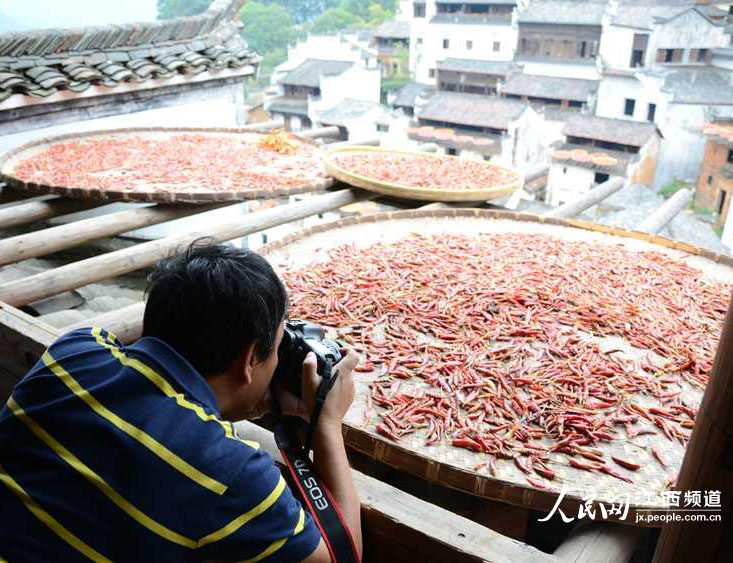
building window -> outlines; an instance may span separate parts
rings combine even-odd
[[[267,244],[268,240],[268,238],[267,234],[263,233],[262,232],[261,238],[262,236],[262,244]]]
[[[648,122],[654,122],[655,115],[656,109],[656,104],[650,103],[648,105],[647,118]]]
[[[733,163],[733,150],[729,150],[728,152],[727,161],[729,163]]]
[[[499,52],[501,47],[501,45],[499,41],[494,41],[493,44],[493,52]]]
[[[418,46],[423,44],[423,39],[422,37],[418,37],[416,41],[416,43]]]
[[[711,175],[710,174],[707,178],[707,185],[710,186],[712,184],[713,176]]]
[[[446,152],[447,155],[456,156],[458,155],[458,153],[457,149],[453,148],[448,148],[447,147]]]
[[[377,131],[386,133],[389,132],[389,125],[387,124],[377,124]]]
[[[415,18],[422,18],[426,16],[426,5],[423,3],[419,3],[415,2],[413,5],[414,11],[413,13]]]
[[[471,40],[467,40],[466,43],[466,48],[467,50],[471,50],[473,46],[473,41]]]
[[[568,171],[567,167],[563,167],[563,174],[567,174],[567,169]]]
[[[449,39],[443,39],[443,49],[448,49],[449,47]]]
[[[672,62],[673,58],[674,50],[672,49],[666,49],[664,55],[664,62]]]
[[[699,49],[697,53],[697,62],[701,63],[705,63],[707,58],[708,53],[708,49],[702,48],[704,49]]]
[[[633,68],[635,67],[639,67],[643,66],[643,59],[644,51],[639,49],[633,49],[632,52],[631,62],[630,66]]]
[[[429,78],[434,78],[436,73],[435,69],[429,69]]]
[[[587,43],[586,41],[582,41],[581,43],[580,50],[580,58],[585,58],[586,52]]]
[[[571,100],[569,102],[569,107],[574,108],[582,108],[583,106],[583,101]]]
[[[635,105],[635,100],[631,99],[625,99],[624,111],[624,115],[628,116],[632,116],[634,115]]]
[[[605,173],[596,172],[594,176],[594,183],[599,184],[601,184],[609,180],[609,174]]]
[[[717,208],[717,212],[719,215],[722,214],[725,204],[727,195],[727,191],[721,190],[718,197]]]

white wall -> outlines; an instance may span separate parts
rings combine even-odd
[[[633,45],[634,33],[648,33],[641,30],[636,30],[628,28],[609,25],[604,25],[599,48],[600,59],[604,65],[612,67],[629,68]]]
[[[411,32],[411,67],[414,71],[416,81],[425,84],[435,84],[435,78],[430,78],[429,71],[437,67],[437,62],[449,58],[500,61],[509,61],[513,59],[517,44],[518,30],[510,24],[502,25],[480,24],[482,25],[433,23],[425,25],[419,25]],[[495,41],[500,43],[500,50],[495,52],[492,45]],[[442,43],[446,38],[449,42],[449,47],[445,50]],[[467,41],[472,41],[472,49],[467,49]],[[418,45],[418,38],[422,38],[422,45]]]
[[[550,167],[548,178],[547,193],[547,202],[553,206],[557,206],[572,201],[582,194],[592,189],[594,182],[594,177],[595,173],[591,170],[558,162],[553,162]]]
[[[722,235],[722,243],[728,247],[728,249],[733,250],[733,213],[729,209],[724,227]]]
[[[650,103],[656,104],[655,123],[664,124],[666,117],[668,96],[660,91],[661,81],[653,78],[649,78],[639,75],[642,78],[604,75],[599,86],[596,108],[596,116],[646,122]],[[636,100],[633,117],[624,115],[625,102],[627,98]]]
[[[550,76],[591,80],[599,80],[600,76],[599,70],[595,64],[562,63],[526,62],[522,62],[524,74]]]
[[[379,69],[368,69],[356,64],[339,75],[322,77],[320,82],[321,94],[320,101],[309,104],[309,113],[314,117],[316,112],[332,108],[346,98],[370,101],[377,103],[380,101],[381,74]]]
[[[688,61],[689,49],[694,48],[705,48],[712,49],[716,47],[726,47],[729,43],[729,37],[726,33],[726,26],[717,26],[711,23],[698,13],[694,11],[690,11],[664,24],[655,24],[650,38],[648,56],[653,61],[657,50],[668,48],[686,48],[682,62],[683,65]]]
[[[544,118],[530,107],[516,121],[512,123],[506,141],[506,147],[504,151],[504,142],[501,160],[516,168],[523,169],[534,166],[547,160],[547,148],[544,144],[540,133],[544,126]]]

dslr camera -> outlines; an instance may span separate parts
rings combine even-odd
[[[302,365],[308,353],[313,351],[317,359],[317,372],[320,377],[332,378],[331,370],[326,370],[327,364],[333,367],[342,357],[340,350],[345,345],[337,341],[325,339],[325,332],[323,328],[311,322],[300,320],[290,320],[285,323],[283,338],[278,349],[278,364],[273,379],[280,382],[285,388],[296,396],[301,398],[302,382]],[[331,385],[330,380],[327,384],[329,389]]]

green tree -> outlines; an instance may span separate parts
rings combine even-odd
[[[364,21],[368,20],[369,12],[369,8],[372,3],[372,0],[342,0],[342,1],[339,7],[350,14],[355,16]]]
[[[384,22],[393,18],[394,14],[390,12],[377,3],[372,3],[368,9],[368,18],[366,22],[366,27],[372,28],[377,27]]]
[[[283,7],[275,4],[267,5],[250,0],[243,7],[240,13],[244,28],[244,36],[250,47],[263,56],[279,49],[285,49],[297,37],[297,32],[289,15]]]
[[[409,61],[409,52],[404,46],[400,45],[393,50],[391,61],[398,66],[397,71],[393,73],[388,78],[381,81],[381,90],[382,100],[386,102],[387,93],[401,88],[410,82]]]
[[[168,19],[181,16],[197,15],[207,10],[213,0],[157,0],[157,15],[158,19]]]
[[[340,7],[328,9],[316,18],[313,22],[310,30],[314,33],[328,33],[351,27],[360,27],[363,23],[360,18]]]

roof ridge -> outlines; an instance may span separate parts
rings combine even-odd
[[[120,24],[108,24],[78,28],[56,28],[38,29],[0,34],[0,56],[11,57],[39,57],[79,51],[120,50],[127,50],[140,47],[151,43],[187,41],[209,34],[218,27],[234,19],[246,0],[214,0],[208,9],[202,14],[155,21]]]

